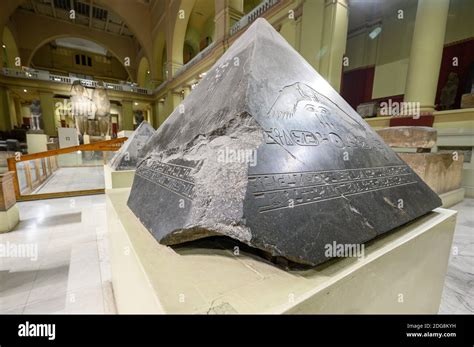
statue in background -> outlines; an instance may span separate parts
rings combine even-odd
[[[79,136],[88,135],[88,123],[89,117],[94,116],[94,112],[89,94],[86,88],[78,80],[73,82],[71,89],[71,94],[70,99],[72,106],[72,114],[75,120],[77,131]]]
[[[34,130],[36,131],[41,130],[40,123],[40,119],[42,115],[40,100],[36,99],[34,100],[33,100],[30,106],[31,119],[30,122],[30,130]]]
[[[444,87],[442,88],[440,98],[440,110],[448,110],[453,108],[455,101],[457,93],[459,82],[459,78],[456,72],[449,72],[448,79]]]
[[[143,111],[139,110],[138,110],[134,112],[134,116],[136,124],[137,129],[138,127],[144,120]]]
[[[110,116],[110,101],[107,92],[103,83],[99,82],[97,86],[94,90],[92,94],[92,102],[94,105],[95,111],[95,115],[97,116],[100,134],[102,136],[110,136],[110,125],[111,121]]]

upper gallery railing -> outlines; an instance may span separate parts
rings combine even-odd
[[[3,68],[2,71],[3,75],[11,77],[30,79],[37,80],[49,81],[58,83],[69,84],[71,85],[75,80],[80,80],[82,85],[89,87],[96,87],[99,83],[98,81],[69,76],[56,75],[44,70],[35,70],[27,71],[16,69],[7,68]],[[121,84],[109,83],[103,82],[105,88],[116,91],[123,92],[130,92],[145,95],[152,95],[153,91],[149,89],[143,88],[138,87],[126,84]]]
[[[187,70],[201,60],[210,52],[215,45],[215,41],[201,51],[189,61],[175,72],[175,76],[177,76]]]
[[[234,24],[230,30],[230,36],[234,35],[235,33],[249,25],[259,17],[263,15],[267,11],[275,5],[281,2],[283,0],[264,0],[256,7],[250,12],[246,15],[241,18],[238,22]],[[174,75],[175,77],[190,69],[191,67],[195,65],[210,53],[215,46],[215,41],[205,48],[194,57],[188,62],[177,70]],[[168,81],[165,81],[155,88],[154,91],[156,93],[163,89],[166,85]]]
[[[273,6],[281,2],[281,0],[264,0],[250,12],[242,17],[238,22],[234,24],[230,30],[230,36],[234,35],[238,31],[249,25],[259,17],[260,17]]]

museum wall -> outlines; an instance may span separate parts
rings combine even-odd
[[[0,86],[0,131],[4,131],[9,130],[12,128],[11,118],[9,117],[10,113],[9,104],[9,93],[4,86]]]
[[[18,48],[13,34],[9,27],[5,26],[2,36],[2,42],[5,47],[1,47],[2,51],[2,66],[12,68],[15,66],[15,58],[19,56]]]
[[[379,23],[349,34],[346,49],[346,56],[349,60],[349,66],[344,67],[342,94],[355,109],[358,104],[376,99],[399,98],[404,94],[408,67],[412,36],[416,14],[416,2],[403,8],[403,20],[397,19],[397,12],[385,13]],[[469,19],[474,16],[474,10],[469,1],[461,0],[451,0],[445,38],[445,48],[443,52],[443,59],[438,86],[437,101],[439,100],[439,93],[445,83],[452,66],[448,66],[451,57],[455,55],[459,57],[460,66],[454,70],[462,74],[473,60],[472,41],[474,37],[474,27]],[[382,30],[375,39],[371,39],[369,35],[379,25]],[[459,105],[460,93],[457,98],[457,105]],[[367,89],[372,89],[371,94],[367,93]],[[358,90],[362,84],[364,90]]]
[[[32,60],[32,65],[34,68],[47,70],[54,73],[65,75],[69,75],[69,73],[80,74],[93,77],[95,79],[109,81],[115,83],[128,80],[129,76],[122,63],[117,60],[117,58],[110,56],[105,56],[81,50],[55,46],[54,44],[46,44],[36,52]],[[82,65],[82,63],[76,64],[75,59],[75,55],[90,57],[92,66]]]

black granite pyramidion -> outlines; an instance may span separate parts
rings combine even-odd
[[[140,152],[146,143],[151,137],[154,134],[155,130],[147,121],[143,121],[132,134],[118,151],[114,155],[111,159],[109,163],[110,167],[115,170],[134,170],[136,167],[140,159]]]
[[[314,265],[324,262],[335,254],[326,252],[332,246],[361,244],[414,219],[441,205],[440,199],[384,142],[323,78],[263,19],[258,19],[250,27],[213,66],[201,82],[155,133],[143,149],[144,158],[138,165],[128,203],[130,208],[144,225],[160,243],[170,245],[213,235],[225,235],[252,246],[299,263]]]

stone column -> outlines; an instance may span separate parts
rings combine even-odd
[[[157,128],[163,123],[165,119],[164,114],[164,99],[162,99],[157,102],[157,121],[156,128]]]
[[[151,125],[155,128],[158,126],[158,102],[155,102],[151,104],[151,117],[150,121]]]
[[[121,129],[124,130],[134,130],[133,125],[133,111],[132,100],[122,100],[122,119],[123,123]]]
[[[176,73],[183,65],[182,63],[178,62],[168,62],[168,80],[169,80],[173,79]]]
[[[306,1],[301,5],[302,9],[299,29],[300,27],[298,49],[301,54],[315,70],[319,71],[320,58],[324,19],[324,10],[325,6],[324,1]]]
[[[14,176],[13,172],[7,172],[0,175],[0,233],[7,232],[11,231],[19,222],[19,211],[18,207],[16,203],[16,197],[13,182]]]
[[[434,104],[443,50],[446,27],[449,5],[449,0],[418,0],[418,4],[414,29],[412,40],[404,99],[405,102],[420,102],[420,110],[422,114],[431,114],[434,110]]]
[[[45,133],[50,136],[57,136],[57,130],[55,122],[54,101],[54,93],[47,91],[41,91],[39,92],[41,108],[42,115],[43,129]]]
[[[223,0],[215,2],[215,20],[214,18],[215,26],[215,41],[218,42],[226,38],[229,34],[230,29],[234,23],[236,23],[244,14],[244,7],[243,0]]]
[[[183,89],[184,95],[184,99],[186,99],[186,97],[190,94],[191,90],[191,87],[186,85],[186,87],[185,85]]]
[[[318,72],[327,80],[336,91],[340,91],[340,86],[342,71],[343,56],[345,52],[347,39],[348,21],[348,7],[347,0],[325,0],[324,19],[321,48],[319,52],[315,52],[320,59]],[[304,8],[303,15],[304,17]]]
[[[23,118],[21,112],[21,106],[20,99],[18,98],[14,98],[14,106],[16,111],[17,121],[18,126],[22,127],[21,126],[23,123]]]
[[[7,88],[3,86],[0,86],[0,130],[3,131],[7,131],[12,129],[9,106],[9,99],[8,95]]]

